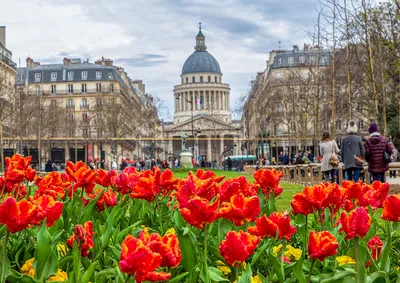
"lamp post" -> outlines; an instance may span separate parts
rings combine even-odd
[[[191,100],[187,100],[189,99],[184,98],[186,102],[190,103],[191,105],[191,124],[192,138],[194,138],[194,132],[193,117],[194,119],[193,114],[193,101],[194,103],[193,99]],[[193,139],[192,155],[194,156],[194,141]],[[180,100],[180,96],[178,94],[178,97],[175,98],[178,100]]]

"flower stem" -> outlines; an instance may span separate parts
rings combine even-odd
[[[159,219],[160,231],[161,235],[165,234],[163,233],[162,218],[162,210],[158,199],[157,196],[155,198],[159,213]]]
[[[0,283],[4,283],[6,279],[6,270],[7,252],[7,245],[10,233],[8,229],[6,229],[6,232],[3,239],[2,254],[2,272],[0,278]]]
[[[209,283],[211,282],[210,280],[208,268],[207,261],[207,237],[208,231],[207,231],[208,226],[209,225],[205,224],[204,229],[204,252],[203,257],[204,255],[204,266],[206,278],[205,283]]]
[[[324,230],[324,226],[323,222],[321,209],[319,209],[318,211],[320,222],[321,220],[321,224],[322,230],[321,230],[322,232]]]
[[[307,249],[308,245],[307,247],[308,241],[308,215],[304,216],[306,217],[305,224],[305,230],[304,241],[305,243],[303,249],[303,254],[306,256],[303,258],[306,258],[307,254]]]
[[[310,268],[310,272],[309,273],[307,282],[310,283],[311,281],[311,277],[315,261],[316,260],[312,260],[311,267]]]
[[[222,220],[220,217],[218,220],[218,229],[217,233],[218,245],[220,244],[221,240],[221,228]]]
[[[358,237],[355,237],[354,240],[355,253],[356,267],[356,272],[357,270],[356,277],[356,282],[360,282],[360,273],[359,275],[360,266],[359,255],[358,250],[359,252],[358,245]]]
[[[234,268],[234,280],[237,281],[239,276],[237,275],[239,274],[238,269],[238,265],[235,265]]]
[[[125,281],[123,282],[127,283],[129,280],[131,276],[131,274],[128,274],[128,275]]]
[[[285,239],[282,239],[281,257],[281,270],[283,277],[284,275],[284,259],[285,243]]]

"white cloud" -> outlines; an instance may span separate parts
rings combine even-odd
[[[231,106],[235,106],[235,99],[248,90],[249,81],[260,71],[264,70],[269,50],[278,48],[278,41],[282,41],[283,46],[295,43],[301,45],[306,37],[304,29],[312,29],[314,19],[312,15],[316,0],[296,0],[303,3],[292,8],[289,0],[252,1],[250,6],[247,1],[233,0],[224,1],[202,0],[175,0],[171,1],[151,0],[107,2],[95,0],[71,0],[67,1],[35,0],[0,0],[0,25],[7,25],[7,45],[14,55],[13,59],[17,62],[19,57],[23,63],[27,56],[47,62],[61,61],[64,53],[71,57],[88,58],[92,61],[102,56],[113,59],[124,58],[134,63],[123,66],[131,78],[144,80],[148,92],[155,93],[167,102],[171,113],[173,113],[173,87],[180,82],[180,74],[183,63],[192,52],[197,32],[197,21],[202,20],[208,50],[220,63],[224,77],[224,81],[231,84]],[[155,54],[163,58],[148,58],[143,54]],[[276,18],[278,11],[282,18]],[[295,24],[292,15],[296,18]]]

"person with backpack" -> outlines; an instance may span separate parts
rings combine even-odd
[[[342,160],[344,164],[344,168],[346,180],[353,180],[354,182],[358,182],[361,169],[363,168],[362,161],[365,156],[365,150],[362,141],[361,137],[356,134],[358,130],[355,121],[351,120],[347,129],[347,135],[342,139],[341,146],[341,154]]]
[[[379,133],[378,129],[378,125],[376,123],[372,123],[369,128],[370,136],[365,145],[365,149],[366,159],[368,163],[369,168],[368,169],[372,176],[373,181],[385,182],[385,172],[389,170],[389,164],[391,161],[391,155],[393,152],[394,148],[392,143],[390,143],[389,139]]]

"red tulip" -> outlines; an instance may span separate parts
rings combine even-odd
[[[372,185],[368,186],[368,190],[362,195],[359,198],[358,204],[365,207],[371,206],[374,209],[382,207],[383,203],[387,197],[389,191],[390,185],[387,183],[382,183],[378,181],[374,181]]]
[[[239,266],[252,254],[254,250],[257,246],[261,238],[252,235],[246,232],[241,231],[237,232],[231,231],[226,234],[226,239],[222,241],[219,247],[220,252],[221,256],[225,257],[226,262],[232,266]]]
[[[103,190],[99,188],[92,194],[86,194],[89,199],[83,198],[82,200],[85,204],[85,206],[89,204],[91,200],[95,199],[100,193],[102,194],[97,201],[96,205],[99,212],[104,210],[106,204],[108,208],[109,207],[115,206],[117,205],[117,201],[118,193],[113,191],[111,190],[113,189],[109,189],[103,192]]]
[[[178,239],[176,234],[167,234],[162,237],[156,233],[149,234],[147,227],[139,234],[138,239],[142,240],[144,244],[148,247],[154,252],[159,253],[162,257],[162,261],[160,265],[162,267],[172,267],[172,268],[176,267],[180,264],[182,257]]]
[[[31,202],[36,205],[36,214],[33,221],[33,224],[38,225],[46,218],[47,220],[46,224],[48,228],[49,227],[53,226],[55,222],[56,221],[61,217],[63,210],[64,203],[57,201],[55,201],[51,196],[43,195],[36,199],[35,201],[31,196],[30,198]]]
[[[279,240],[285,238],[288,242],[291,237],[296,231],[296,227],[290,225],[290,215],[286,212],[279,213],[275,212],[268,217],[264,215],[256,220],[256,226],[249,227],[248,230],[251,234],[259,236],[263,238],[266,237],[278,238]]]
[[[77,224],[75,227],[74,234],[70,236],[71,237],[67,240],[67,244],[72,248],[73,246],[73,242],[77,242],[76,243],[79,248],[81,252],[81,255],[86,257],[88,254],[90,249],[94,247],[93,236],[92,221],[88,221],[84,223],[84,226]]]
[[[380,236],[375,236],[369,240],[367,244],[369,249],[370,249],[372,256],[372,257],[375,261],[379,258],[383,245],[383,243],[379,237]]]
[[[400,221],[400,194],[396,195],[389,195],[383,204],[383,210],[382,219],[396,222]]]
[[[35,181],[35,183],[38,187],[38,188],[35,193],[35,197],[37,198],[42,195],[46,195],[50,196],[55,199],[59,197],[62,199],[65,195],[66,189],[72,185],[69,181],[63,181],[60,173],[58,172],[50,172],[49,174],[39,180],[39,179]]]
[[[97,172],[96,183],[106,188],[110,186],[114,186],[116,181],[117,175],[116,171],[115,170],[111,170],[107,171],[102,169],[98,169]]]
[[[0,223],[7,226],[7,228],[10,232],[14,234],[19,231],[23,230],[28,227],[29,224],[31,224],[36,213],[36,206],[29,202],[25,199],[21,199],[18,203],[15,198],[8,197],[0,206]]]
[[[164,196],[177,189],[177,185],[179,181],[179,179],[178,178],[174,178],[173,173],[170,169],[165,169],[163,173],[162,171],[160,182],[161,192]]]
[[[254,174],[255,184],[259,184],[261,189],[262,189],[264,195],[268,198],[270,194],[274,193],[275,197],[279,196],[282,192],[283,190],[279,185],[280,180],[283,176],[283,173],[275,170],[275,169],[270,170],[268,169],[263,169],[256,171]]]
[[[216,194],[215,185],[214,181],[210,178],[206,180],[202,180],[192,175],[191,174],[188,178],[180,181],[180,185],[177,194],[177,198],[180,208],[187,207],[189,200],[195,197],[205,198],[206,200],[210,201],[214,198]]]
[[[135,238],[129,234],[121,244],[122,248],[120,259],[120,268],[122,272],[131,274],[135,278],[137,282],[150,281],[166,281],[171,277],[171,273],[158,272],[154,271],[161,265],[162,260],[162,256],[158,253],[152,251],[149,247],[144,244],[142,240]]]
[[[134,189],[139,179],[139,174],[134,167],[126,167],[117,177],[115,181],[117,190],[119,191],[123,194],[130,194]]]
[[[254,185],[249,183],[246,178],[245,176],[239,176],[239,177],[227,179],[221,185],[219,192],[219,194],[221,198],[221,202],[229,202],[232,196],[241,193],[246,197],[255,196],[257,193],[258,189],[258,185]]]
[[[223,203],[220,210],[220,216],[224,218],[228,219],[232,222],[237,226],[242,226],[246,220],[246,222],[254,222],[257,217],[260,213],[261,210],[260,203],[258,196],[254,196],[245,198],[243,194],[240,193],[231,197],[231,202],[227,203],[227,202]]]
[[[207,199],[196,196],[188,201],[186,205],[182,208],[180,208],[180,212],[182,216],[187,222],[193,226],[203,229],[205,224],[209,224],[216,220],[219,216],[218,209],[220,201],[218,195],[214,202],[210,203]]]
[[[317,232],[312,230],[309,236],[308,249],[308,253],[312,260],[317,260],[324,261],[326,257],[331,256],[337,254],[337,249],[339,245],[336,238],[328,231]]]
[[[364,207],[359,207],[353,211],[348,215],[343,211],[341,216],[340,221],[342,225],[340,231],[346,233],[346,240],[352,239],[357,236],[361,238],[365,236],[369,229],[371,225],[372,220],[367,211]]]
[[[147,202],[152,202],[156,196],[160,193],[161,189],[160,183],[161,176],[161,172],[156,166],[153,174],[151,170],[142,171],[139,177],[138,181],[133,189],[132,193],[129,195],[133,198],[142,199],[149,201]]]

